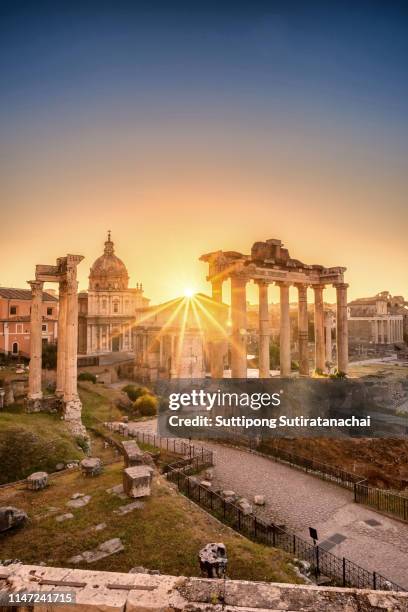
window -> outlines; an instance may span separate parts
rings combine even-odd
[[[119,311],[119,303],[118,301],[114,301],[113,304],[113,311],[114,313],[118,313]]]
[[[14,355],[18,355],[19,351],[18,344],[19,343],[15,342],[12,345],[12,354]]]
[[[50,316],[53,314],[53,308],[51,307],[47,307],[47,315]]]
[[[106,310],[107,306],[107,300],[105,299],[103,300],[102,301],[102,309],[105,310]]]
[[[42,324],[42,332],[47,332],[48,329],[47,324]]]
[[[10,315],[17,315],[17,306],[10,306]]]
[[[23,324],[16,324],[16,333],[18,334],[22,334],[23,332]]]

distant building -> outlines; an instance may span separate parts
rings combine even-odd
[[[404,315],[399,312],[399,306],[393,305],[391,295],[387,292],[381,292],[372,297],[355,299],[348,304],[348,318],[349,340],[350,346],[355,345],[391,345],[403,342]]]
[[[217,350],[225,368],[227,364],[228,352],[228,343],[226,334],[228,314],[228,306],[200,293],[190,298],[180,298],[141,310],[137,315],[137,319],[133,330],[136,360],[135,377],[147,381],[175,378],[204,378],[210,370],[211,350]]]
[[[17,357],[30,357],[30,325],[31,293],[31,289],[20,289],[0,287],[0,353]],[[53,342],[57,341],[58,302],[57,298],[50,293],[44,292],[43,297],[42,328],[42,337],[43,343]]]
[[[137,284],[135,288],[128,288],[129,277],[125,264],[114,254],[114,244],[109,233],[104,249],[104,253],[95,261],[90,270],[88,292],[80,292],[78,299],[79,306],[78,353],[88,355],[98,355],[119,352],[132,352],[134,348],[132,334],[132,328],[134,324],[137,310],[148,306],[149,300],[144,297],[142,284]]]

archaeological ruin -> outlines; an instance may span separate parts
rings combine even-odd
[[[81,413],[82,407],[77,390],[77,357],[78,335],[78,293],[77,266],[83,260],[83,256],[69,254],[65,257],[61,257],[57,259],[56,265],[36,265],[35,279],[28,282],[31,288],[32,297],[31,302],[31,330],[29,382],[29,388],[27,406],[29,411],[41,411],[43,401],[42,384],[42,312],[43,290],[44,283],[58,283],[59,292],[58,337],[57,360],[56,389],[55,395],[63,406],[63,416],[73,434],[86,437],[86,431],[81,421]]]
[[[299,363],[300,375],[309,376],[308,345],[307,290],[310,286],[314,292],[315,358],[315,367],[317,371],[323,371],[325,367],[327,350],[331,352],[331,342],[325,342],[325,326],[323,292],[326,285],[335,286],[337,303],[336,322],[337,371],[346,374],[348,369],[347,285],[344,281],[345,267],[325,267],[321,265],[308,265],[290,257],[289,252],[278,239],[270,239],[264,242],[254,242],[249,256],[235,251],[216,251],[202,255],[200,260],[208,263],[209,271],[207,278],[212,284],[212,296],[215,301],[222,302],[222,288],[224,281],[231,279],[231,316],[232,324],[231,347],[231,377],[236,378],[247,378],[247,311],[246,284],[252,280],[259,286],[259,378],[265,378],[270,376],[270,359],[269,352],[270,332],[268,308],[268,285],[273,283],[280,287],[280,372],[283,377],[289,376],[291,372],[290,328],[289,309],[289,286],[296,286],[298,293]],[[222,378],[223,374],[221,351],[213,350],[211,372],[214,377]]]

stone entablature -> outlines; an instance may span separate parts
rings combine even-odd
[[[347,290],[348,285],[344,281],[345,267],[325,267],[317,264],[309,265],[290,257],[289,252],[278,239],[270,239],[264,242],[256,242],[252,247],[250,256],[233,251],[216,251],[201,256],[200,260],[209,263],[209,273],[207,278],[212,284],[212,294],[214,299],[222,301],[222,285],[225,280],[231,279],[231,315],[232,323],[231,346],[231,374],[233,378],[247,378],[247,319],[246,284],[252,279],[259,287],[259,377],[270,377],[269,343],[270,333],[267,287],[274,282],[280,289],[280,368],[281,376],[290,376],[291,366],[289,300],[289,287],[294,286],[298,289],[299,371],[301,375],[309,376],[308,348],[307,288],[312,286],[314,293],[315,358],[316,371],[324,371],[326,362],[331,360],[331,354],[326,356],[325,337],[325,326],[323,292],[326,285],[331,284],[336,288],[337,367],[339,372],[347,373],[348,365]],[[211,369],[219,372],[218,368]]]
[[[335,587],[323,587],[288,584],[216,579],[192,578],[176,576],[110,572],[24,565],[10,565],[0,568],[0,596],[21,591],[48,593],[65,591],[75,593],[76,603],[69,606],[72,612],[104,610],[108,612],[166,612],[188,610],[198,612],[244,611],[275,612],[280,609],[302,612],[369,612],[373,610],[381,611],[408,612],[408,593],[352,589]],[[15,605],[14,610],[27,610],[24,605]]]

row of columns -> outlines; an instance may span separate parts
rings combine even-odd
[[[66,402],[78,401],[77,388],[77,353],[78,331],[78,309],[77,290],[78,284],[76,280],[63,280],[59,282],[58,346],[57,351],[57,368],[56,395]],[[31,309],[30,340],[29,398],[29,400],[38,400],[42,398],[41,378],[42,364],[42,317],[43,281],[29,281],[32,294]]]
[[[395,319],[388,317],[383,319],[374,319],[372,323],[373,325],[373,332],[374,342],[377,344],[384,344],[403,341],[403,321],[402,317],[399,319]]]
[[[231,345],[231,374],[233,378],[247,378],[246,327],[246,290],[247,276],[238,274],[231,274],[231,316],[232,322]],[[315,357],[315,367],[321,371],[325,370],[326,355],[331,355],[331,321],[325,320],[323,294],[324,284],[312,285],[314,293]],[[270,357],[269,353],[270,335],[268,304],[268,281],[256,280],[259,290],[259,378],[266,378],[270,376]],[[348,366],[347,283],[335,283],[337,308],[337,363],[338,371],[346,373]],[[281,376],[286,377],[291,373],[290,327],[289,294],[290,282],[276,282],[280,289],[280,366]],[[309,375],[308,338],[307,285],[299,282],[296,286],[298,293],[299,375]],[[216,354],[211,359],[212,364],[211,371],[212,377],[222,378],[222,364],[218,363],[221,356]],[[212,297],[217,301],[222,302],[222,280],[214,279],[212,283]],[[216,353],[214,342],[212,350]]]

